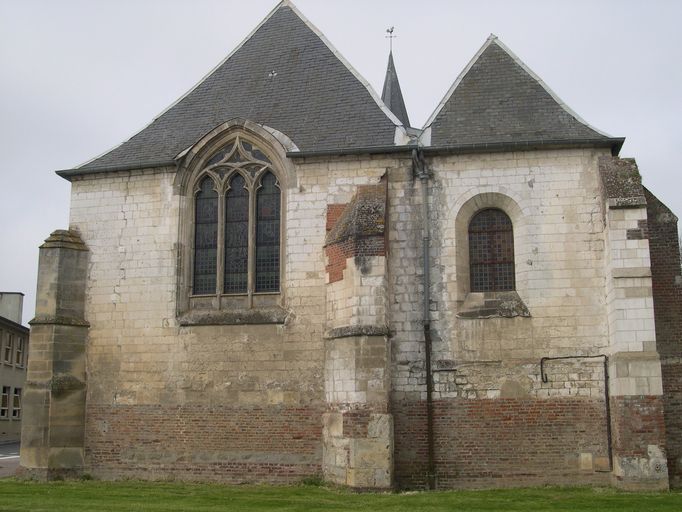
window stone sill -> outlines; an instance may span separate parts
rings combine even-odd
[[[531,315],[527,307],[516,291],[505,291],[503,292],[472,292],[468,293],[457,316],[463,319],[509,318],[520,317],[530,317]]]
[[[218,311],[211,310],[207,311],[191,311],[183,314],[178,317],[178,322],[180,326],[218,325],[252,325],[275,324],[284,324],[288,315],[288,311],[278,306],[265,308],[224,310]]]

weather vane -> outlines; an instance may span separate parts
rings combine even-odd
[[[395,27],[393,26],[389,27],[391,28],[386,29],[386,33],[389,35],[385,36],[385,37],[389,39],[390,49],[391,53],[392,51],[392,39],[396,38],[397,36],[393,34]]]

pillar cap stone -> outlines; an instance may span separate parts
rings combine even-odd
[[[80,237],[76,232],[69,230],[54,230],[40,247],[41,249],[46,248],[66,248],[74,250],[87,251],[87,247]]]

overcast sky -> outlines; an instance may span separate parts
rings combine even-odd
[[[53,230],[68,227],[69,183],[53,174],[55,170],[74,167],[129,138],[197,82],[222,59],[267,15],[277,2],[269,0],[86,0],[0,0],[0,290],[25,292],[24,322],[33,317],[39,245]],[[646,185],[679,215],[682,211],[678,160],[674,156],[682,139],[682,29],[682,1],[504,1],[324,0],[297,0],[297,7],[380,93],[389,49],[384,29],[395,25],[394,58],[412,125],[421,127],[465,65],[493,32],[587,122],[610,135],[627,137],[621,156],[637,158]]]

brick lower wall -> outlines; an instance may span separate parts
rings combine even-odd
[[[86,471],[100,478],[180,479],[240,483],[249,482],[294,483],[306,477],[321,475],[321,416],[324,409],[316,407],[242,407],[189,405],[176,407],[154,405],[116,406],[90,405],[87,410],[86,427]]]
[[[661,365],[663,381],[663,397],[666,438],[666,449],[670,486],[676,488],[682,487],[682,358],[670,358],[661,360]]]
[[[495,487],[552,484],[608,484],[611,473],[580,469],[580,453],[590,453],[594,462],[607,463],[607,440],[604,400],[563,398],[552,400],[517,399],[465,399],[443,400],[434,402],[434,416],[436,479],[438,488]],[[423,401],[405,401],[392,403],[395,429],[395,472],[397,485],[401,488],[424,488],[426,484],[427,456],[426,405]]]
[[[650,445],[665,447],[665,429],[663,409],[663,400],[661,396],[641,396],[620,396],[611,398],[611,410],[613,421],[613,446],[614,454],[621,457],[648,457],[648,449]]]

